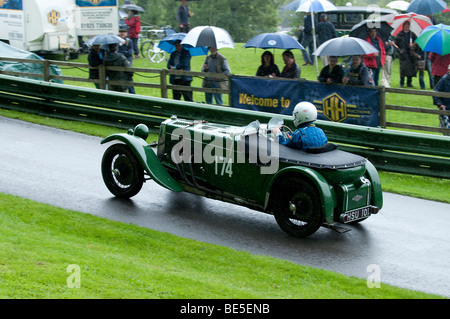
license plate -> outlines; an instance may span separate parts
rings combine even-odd
[[[372,206],[367,206],[355,210],[344,213],[340,215],[341,222],[346,223],[366,218],[370,216],[372,212]]]

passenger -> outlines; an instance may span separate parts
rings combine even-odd
[[[261,64],[258,69],[256,75],[257,76],[261,76],[278,77],[280,76],[280,72],[278,67],[274,62],[274,58],[273,54],[269,51],[266,51],[262,54],[261,59]]]
[[[278,128],[274,129],[273,131],[276,136],[276,140],[281,144],[290,147],[304,150],[308,150],[310,148],[316,148],[327,144],[328,140],[323,130],[315,126],[314,122],[317,118],[317,109],[311,102],[300,102],[295,107],[293,113],[293,118],[294,124],[297,128],[292,134],[288,133],[286,136],[282,134]]]
[[[337,64],[338,60],[338,58],[334,56],[329,56],[328,59],[328,63],[321,71],[318,78],[319,82],[328,84],[341,83],[344,75],[344,72],[341,66]]]
[[[371,85],[371,77],[368,69],[362,61],[362,55],[353,55],[351,61],[352,63],[343,79],[343,84],[358,85]]]

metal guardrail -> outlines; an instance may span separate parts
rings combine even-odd
[[[0,74],[0,107],[58,118],[101,124],[127,129],[139,123],[145,123],[152,131],[157,131],[161,122],[173,115],[188,119],[201,119],[220,123],[236,125],[245,125],[255,120],[266,122],[275,114],[262,112],[237,109],[225,106],[219,106],[123,93],[114,92],[19,78]],[[323,129],[331,142],[339,144],[339,148],[367,157],[379,170],[444,178],[450,178],[450,137],[367,127],[318,120],[317,125]],[[284,119],[286,124],[293,128],[291,116],[275,115]]]
[[[106,67],[102,65],[97,67],[100,75],[99,79],[93,80],[86,77],[76,77],[64,75],[58,75],[50,74],[49,66],[56,66],[83,69],[93,69],[88,64],[82,63],[66,62],[51,60],[41,60],[6,58],[2,57],[1,60],[17,63],[34,63],[43,65],[43,73],[39,74],[8,71],[0,71],[0,74],[11,75],[29,76],[35,78],[40,78],[46,81],[52,81],[56,80],[98,83],[102,90],[109,84],[126,85],[148,89],[155,89],[157,94],[166,99],[169,94],[169,90],[185,90],[195,92],[204,92],[225,94],[224,101],[228,99],[228,103],[231,104],[230,93],[230,86],[225,90],[217,88],[206,88],[195,86],[183,86],[171,85],[167,80],[168,75],[188,75],[199,78],[205,77],[205,73],[201,72],[160,69],[114,67],[110,66]],[[392,105],[386,103],[386,94],[390,93],[406,95],[428,96],[430,104],[432,103],[431,98],[435,96],[450,97],[450,93],[437,92],[421,90],[417,90],[398,88],[386,88],[381,86],[375,88],[380,91],[379,112],[379,122],[377,126],[434,133],[446,133],[448,129],[423,124],[422,120],[431,118],[437,119],[439,115],[446,115],[450,116],[450,111],[442,110],[435,108]],[[135,76],[132,83],[126,82],[115,82],[105,79],[106,69],[110,70],[125,71],[123,70],[134,72]],[[392,113],[401,112],[409,118],[406,122],[398,123],[391,120]],[[290,79],[274,78],[267,81],[289,80],[310,82],[303,79]],[[214,74],[214,77],[227,79],[235,75]],[[159,80],[148,82],[148,78],[156,78]],[[147,82],[141,82],[137,80],[138,76]],[[239,75],[239,77],[254,78],[254,76],[245,76]],[[421,121],[416,120],[417,116]]]

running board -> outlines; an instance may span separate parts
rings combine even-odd
[[[322,225],[320,226],[331,229],[341,234],[345,233],[351,230],[352,229],[344,227],[334,224],[322,223]]]

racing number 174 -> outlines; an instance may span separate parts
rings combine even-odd
[[[217,175],[224,176],[224,174],[228,174],[228,175],[231,179],[232,175],[232,160],[230,157],[227,161],[227,158],[222,156],[215,156],[215,174]]]

